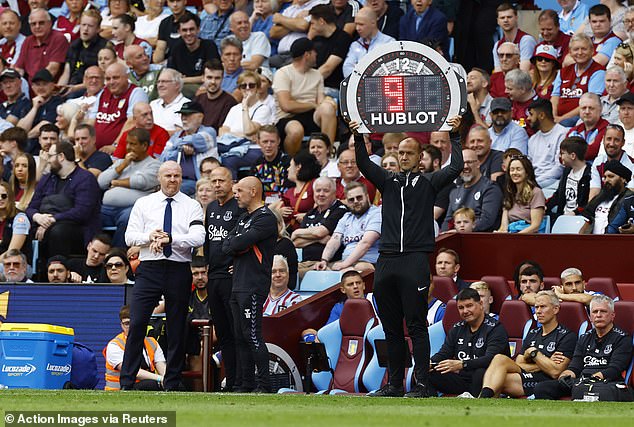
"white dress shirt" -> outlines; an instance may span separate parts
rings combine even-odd
[[[167,197],[161,190],[154,193],[137,200],[131,212],[125,236],[126,244],[130,246],[141,246],[139,261],[163,260],[167,259],[177,262],[191,262],[191,255],[192,249],[201,246],[205,239],[205,232],[203,224],[203,214],[200,203],[180,192],[175,195],[171,204],[172,210],[172,253],[168,259],[162,252],[154,253],[149,249],[150,239],[150,233],[155,230],[163,230],[164,215],[167,204]]]

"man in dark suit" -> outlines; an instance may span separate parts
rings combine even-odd
[[[432,39],[440,43],[444,53],[447,57],[449,46],[447,24],[447,20],[443,13],[431,6],[433,0],[410,0],[412,6],[404,16],[400,20],[399,36],[401,40],[407,40],[421,42],[426,39]]]

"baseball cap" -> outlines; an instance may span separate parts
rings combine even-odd
[[[204,111],[202,106],[198,102],[192,101],[184,103],[178,113],[182,114],[203,113],[204,115]]]
[[[556,68],[560,68],[560,64],[558,60],[558,54],[556,50],[553,46],[546,44],[542,44],[544,45],[539,45],[536,49],[534,56],[531,59],[531,63],[535,64],[537,57],[540,57],[548,59],[554,62]]]
[[[621,105],[625,102],[627,102],[633,104],[634,104],[634,93],[627,91],[626,93],[619,98],[616,102],[616,104],[620,106]]]
[[[292,43],[290,51],[292,58],[297,58],[303,55],[307,52],[314,50],[314,43],[307,38],[300,38]]]
[[[15,79],[20,79],[21,75],[14,69],[7,68],[0,75],[0,81],[4,81],[3,80],[8,78]]]
[[[31,82],[44,81],[48,82],[52,82],[55,80],[54,79],[51,73],[46,69],[42,69],[38,71],[37,71],[33,77]]]
[[[495,98],[491,101],[490,110],[492,112],[497,110],[510,111],[512,110],[512,105],[511,101],[507,98],[499,97],[501,98]]]
[[[262,67],[258,69],[260,75],[266,78],[271,82],[273,82],[273,74],[270,68],[266,67]]]

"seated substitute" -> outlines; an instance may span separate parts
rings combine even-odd
[[[500,392],[515,397],[532,395],[535,385],[540,382],[556,378],[567,368],[572,358],[576,341],[576,335],[558,322],[557,316],[561,302],[553,292],[545,291],[540,291],[536,298],[535,308],[537,320],[541,326],[531,330],[523,341],[521,353],[517,357],[515,361],[505,355],[496,355],[485,373],[482,390],[479,397],[484,398],[499,397]]]
[[[632,337],[628,334],[614,325],[614,301],[606,295],[596,295],[590,303],[590,320],[594,328],[581,336],[578,341],[570,364],[567,369],[560,374],[557,380],[544,381],[537,384],[534,391],[535,399],[550,399],[555,400],[572,394],[572,382],[578,378],[593,378],[607,382],[623,381],[622,373],[628,368],[632,355]]]
[[[497,313],[491,313],[491,306],[493,303],[493,298],[489,284],[483,281],[478,281],[470,284],[468,287],[477,291],[483,304],[483,307],[485,315],[497,319],[499,317]]]
[[[460,316],[463,320],[455,324],[449,332],[439,352],[431,357],[431,366],[429,380],[433,388],[442,393],[451,394],[459,394],[464,393],[468,397],[478,395],[482,387],[482,380],[485,372],[494,357],[499,354],[510,357],[507,333],[502,325],[495,319],[485,316],[483,304],[477,291],[468,287],[457,294],[457,306]]]
[[[289,268],[288,263],[285,257],[281,255],[274,255],[271,273],[271,285],[269,293],[263,307],[263,315],[267,316],[278,313],[297,303],[301,302],[302,298],[299,294],[290,290],[288,286],[289,282]]]
[[[139,369],[133,389],[140,390],[159,391],[163,389],[163,382],[166,366],[166,360],[162,350],[155,338],[147,337],[144,340],[144,350],[140,369]],[[120,371],[123,360],[124,351],[130,327],[130,309],[127,305],[122,307],[119,313],[122,332],[109,342],[104,352],[104,356],[106,360],[105,389],[111,391],[120,390],[120,382],[119,384]]]
[[[189,298],[187,321],[188,333],[186,343],[187,364],[189,369],[193,371],[202,371],[201,345],[202,337],[200,328],[191,325],[192,320],[197,319],[207,319],[211,320],[211,313],[208,298],[207,283],[208,285],[208,265],[205,257],[193,257],[190,267],[191,268],[193,289]]]
[[[594,291],[585,291],[586,282],[583,278],[582,272],[576,268],[572,267],[564,270],[560,275],[561,281],[561,286],[553,286],[552,288],[558,298],[562,301],[580,302],[588,307],[592,299],[596,294]]]
[[[532,307],[535,305],[535,299],[538,292],[544,289],[543,274],[540,268],[532,267],[527,267],[518,275],[519,283],[519,299],[523,301],[528,305]]]

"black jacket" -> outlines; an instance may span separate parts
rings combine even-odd
[[[581,375],[588,377],[600,371],[606,381],[614,381],[622,378],[622,372],[626,370],[632,357],[632,337],[622,330],[614,326],[606,335],[599,339],[594,328],[580,337],[577,343],[573,357],[568,369],[574,372],[577,377]]]
[[[451,163],[446,167],[430,174],[424,174],[420,172],[396,173],[386,170],[377,165],[370,160],[364,142],[355,141],[356,162],[360,170],[367,179],[373,183],[382,195],[382,228],[379,251],[384,252],[432,252],[435,246],[434,223],[433,209],[437,192],[458,177],[463,168],[462,149],[460,143],[459,135],[455,133],[451,137],[452,150],[451,155]]]
[[[546,207],[546,211],[551,217],[551,223],[554,223],[557,217],[563,214],[566,203],[566,184],[568,176],[571,172],[573,168],[566,167],[559,182],[558,187],[556,191],[547,202]],[[592,168],[587,165],[577,186],[577,207],[574,212],[577,216],[583,211],[588,203],[590,187],[591,173]],[[556,212],[552,212],[556,206]]]

